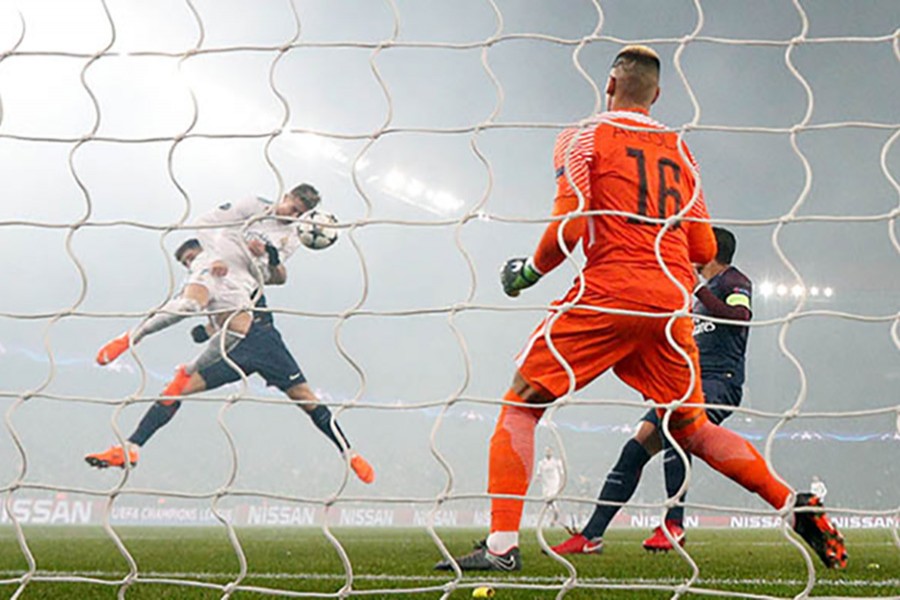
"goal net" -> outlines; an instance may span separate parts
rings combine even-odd
[[[900,595],[900,367],[900,240],[900,126],[896,98],[900,75],[900,10],[896,2],[582,0],[578,2],[357,0],[168,0],[146,4],[116,0],[2,0],[0,4],[0,270],[6,288],[0,299],[0,493],[0,591],[11,597],[219,597],[248,592],[287,597],[467,597],[473,589],[508,597],[669,597],[691,593],[738,597]],[[576,278],[579,253],[517,299],[504,297],[496,273],[507,258],[531,253],[548,222],[555,191],[551,154],[557,133],[600,111],[612,57],[626,42],[651,45],[662,58],[662,93],[652,115],[681,133],[697,158],[711,220],[737,234],[736,263],[755,284],[744,402],[725,425],[752,440],[786,483],[805,491],[814,476],[826,482],[828,514],[847,536],[852,567],[837,575],[826,573],[770,508],[695,460],[686,502],[688,543],[666,557],[643,556],[639,541],[660,522],[667,505],[659,459],[646,465],[638,492],[613,523],[604,557],[548,558],[539,550],[564,539],[561,525],[583,526],[605,476],[647,406],[611,373],[557,402],[537,428],[536,459],[548,448],[564,462],[562,489],[547,498],[536,483],[528,491],[521,540],[526,568],[510,576],[437,574],[430,566],[488,530],[490,498],[485,490],[488,442],[519,351],[532,329]],[[299,250],[287,265],[287,284],[265,290],[280,333],[352,444],[376,469],[374,485],[357,482],[344,458],[279,391],[256,377],[185,399],[175,419],[144,445],[136,468],[91,470],[83,456],[126,439],[179,365],[196,353],[187,321],[151,337],[106,368],[93,362],[98,347],[156,311],[179,292],[183,275],[172,251],[195,233],[192,220],[220,205],[254,194],[274,201],[301,181],[314,184],[340,223],[339,242],[325,251]]]

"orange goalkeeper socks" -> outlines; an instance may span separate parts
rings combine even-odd
[[[534,435],[536,424],[543,413],[543,409],[529,408],[515,392],[509,390],[503,398],[508,401],[522,403],[522,406],[503,405],[490,443],[488,492],[492,494],[512,494],[525,496],[533,473],[534,453]],[[521,499],[495,498],[491,502],[491,532],[502,531],[518,531],[525,502]]]
[[[732,431],[706,421],[697,428],[687,428],[693,431],[684,431],[672,430],[673,434],[686,450],[702,459],[713,468],[749,490],[761,496],[764,500],[777,509],[784,508],[792,491],[773,475],[763,457],[749,441]]]

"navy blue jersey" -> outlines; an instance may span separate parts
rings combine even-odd
[[[728,325],[695,318],[694,337],[699,348],[701,369],[703,377],[720,374],[730,376],[735,384],[742,385],[745,377],[745,356],[749,327],[742,325]],[[751,311],[752,283],[749,278],[732,265],[709,280],[706,286],[715,297],[729,307],[744,307]],[[717,316],[700,299],[694,303],[693,312],[698,315]]]

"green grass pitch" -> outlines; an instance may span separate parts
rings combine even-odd
[[[240,565],[223,528],[124,528],[117,529],[138,565],[139,577],[125,589],[125,598],[167,599],[222,598],[222,585],[236,579]],[[694,586],[753,595],[794,597],[806,586],[806,568],[800,553],[782,537],[779,530],[689,530],[687,548],[700,567],[700,578]],[[115,599],[130,568],[100,527],[27,527],[26,536],[37,563],[37,578],[26,585],[21,599]],[[241,599],[279,597],[253,588],[336,597],[346,582],[340,557],[319,528],[247,528],[237,530],[248,561],[248,573],[232,597]],[[363,598],[439,598],[454,575],[431,570],[440,555],[424,529],[336,528],[331,531],[343,544],[354,568],[353,591]],[[668,598],[692,575],[688,565],[677,553],[649,554],[640,548],[643,530],[610,530],[604,555],[574,557],[572,562],[578,572],[578,584],[593,587],[572,589],[565,598]],[[850,564],[845,571],[827,571],[817,563],[817,582],[810,595],[830,597],[896,597],[900,594],[900,553],[888,530],[855,530],[847,533]],[[476,583],[494,585],[499,600],[555,598],[568,575],[564,566],[541,553],[533,531],[523,532],[524,571],[510,575],[488,574],[463,578],[450,598],[469,598]],[[27,567],[11,527],[0,527],[0,598],[13,596]],[[483,530],[439,529],[441,537],[455,555],[467,550]],[[84,579],[76,583],[43,580],[65,574]],[[551,544],[562,540],[564,533],[554,531],[546,533]],[[175,585],[175,579],[199,584],[192,586]],[[414,588],[427,590],[401,595],[400,591]],[[706,594],[688,593],[685,598],[710,597]],[[629,584],[641,589],[621,589]]]

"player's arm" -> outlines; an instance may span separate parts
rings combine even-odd
[[[716,296],[705,284],[696,290],[695,295],[707,310],[710,316],[737,321],[749,321],[752,315],[749,290],[739,286],[732,286],[723,300]]]
[[[266,258],[264,283],[271,285],[283,285],[287,280],[287,273],[286,268],[282,260],[282,255],[278,248],[272,244],[259,239],[253,239],[247,242],[248,249],[254,256]]]
[[[212,319],[209,319],[208,323],[196,325],[190,332],[192,338],[195,343],[202,343],[208,341],[212,335],[218,331],[218,328]]]
[[[578,242],[582,239],[585,217],[575,217],[565,221],[561,220],[550,223],[544,232],[535,252],[531,257],[510,258],[505,264],[501,273],[501,280],[505,293],[513,298],[522,290],[533,285],[545,274],[557,267],[566,257],[559,242],[559,233],[561,228],[563,242],[570,253],[574,250]],[[578,209],[578,199],[572,197],[557,198],[554,204],[553,216],[565,215]]]
[[[705,264],[710,262],[715,258],[717,251],[717,243],[710,223],[706,222],[693,222],[689,221],[684,223],[687,228],[689,259],[693,264]]]
[[[692,219],[700,219],[704,221],[687,220],[682,223],[686,230],[689,255],[689,261],[695,264],[704,265],[712,261],[717,253],[717,246],[716,239],[709,221],[710,217],[705,201],[703,190],[697,189],[697,197],[686,215]],[[699,166],[688,148],[686,143],[682,142],[682,148],[687,158],[694,170],[699,173]],[[697,183],[693,172],[688,172],[688,188],[690,195],[685,199],[689,201],[693,196]]]
[[[507,295],[514,297],[522,290],[535,284],[545,274],[550,272],[566,259],[563,245],[570,254],[584,236],[587,217],[575,216],[568,219],[553,221],[547,226],[533,255],[527,258],[514,258],[507,261],[501,272],[501,282]],[[567,129],[558,136],[554,153],[554,163],[557,181],[557,192],[553,207],[552,216],[561,216],[578,212],[581,202],[569,182],[569,173],[584,197],[585,204],[582,210],[586,209],[590,198],[588,158],[590,154],[585,148],[586,142],[578,129]],[[560,231],[562,240],[560,245]]]

